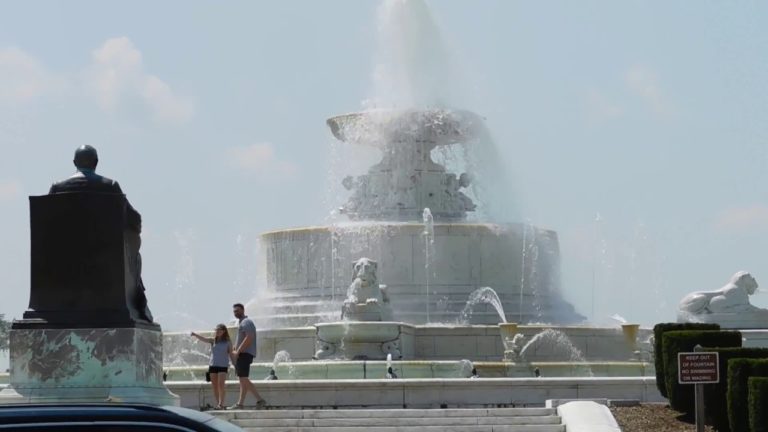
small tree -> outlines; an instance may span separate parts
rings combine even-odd
[[[4,317],[4,314],[0,314],[0,352],[8,350],[9,346],[9,340],[10,322],[6,321]]]

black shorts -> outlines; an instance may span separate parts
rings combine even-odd
[[[251,363],[253,362],[254,356],[248,353],[240,353],[237,357],[235,367],[237,377],[249,377]]]
[[[228,371],[228,367],[210,366],[209,365],[208,373],[212,373],[210,374],[217,373],[227,373]]]

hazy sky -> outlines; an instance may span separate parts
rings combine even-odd
[[[258,232],[320,223],[342,202],[326,194],[333,142],[324,120],[335,114],[362,109],[375,86],[378,1],[152,1],[110,2],[69,0],[60,2],[5,2],[0,9],[0,311],[19,318],[27,306],[29,285],[28,195],[45,194],[51,182],[72,174],[72,151],[80,144],[94,145],[100,152],[99,172],[117,180],[144,218],[144,276],[151,308],[165,329],[207,328],[229,317],[233,301],[247,301],[254,290]],[[455,101],[485,117],[513,186],[507,199],[522,219],[559,231],[563,253],[563,294],[584,314],[603,324],[612,313],[646,324],[674,319],[675,303],[688,291],[719,288],[736,270],[749,270],[768,288],[768,26],[768,2],[578,1],[439,1],[427,1],[448,53],[457,65],[456,87],[464,90]],[[768,294],[757,294],[752,303],[768,307]]]

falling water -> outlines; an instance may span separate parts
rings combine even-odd
[[[398,377],[392,368],[392,357],[391,353],[388,353],[387,356],[386,365],[385,378],[390,379],[394,379]]]
[[[525,282],[526,266],[527,244],[527,224],[523,224],[523,229],[522,253],[521,266],[521,272],[520,270],[521,277],[519,295],[518,312],[518,322],[521,323],[523,322],[523,302]]]
[[[273,361],[273,365],[272,370],[277,371],[279,365],[284,364],[287,366],[287,371],[289,377],[293,378],[295,374],[295,368],[292,363],[291,355],[286,351],[278,351],[275,355]]]
[[[425,240],[425,291],[426,313],[426,322],[430,323],[430,281],[431,261],[433,254],[431,253],[434,246],[434,222],[432,214],[429,208],[425,208],[422,215],[424,227],[423,235]]]
[[[484,303],[492,305],[498,314],[502,322],[507,323],[502,303],[497,293],[490,287],[482,287],[472,292],[465,306],[459,316],[459,323],[468,324],[471,317],[473,307],[480,303]]]
[[[584,355],[572,342],[564,332],[549,328],[533,336],[524,346],[520,352],[519,356],[524,362],[529,349],[536,351],[546,349],[554,355],[558,357],[556,361],[564,361],[576,363],[581,363],[586,362]],[[586,375],[593,376],[591,369],[586,365]]]
[[[616,314],[613,315],[609,317],[611,318],[611,319],[617,322],[621,325],[622,324],[627,324],[628,322],[625,318],[620,315]]]
[[[335,281],[336,269],[336,262],[338,259],[338,251],[337,247],[338,241],[338,235],[336,231],[335,227],[331,227],[330,239],[331,255],[331,300],[332,304],[335,304],[336,285]]]
[[[473,376],[472,372],[474,368],[473,364],[470,360],[466,359],[462,359],[459,363],[459,371],[458,378],[469,378]]]
[[[532,294],[532,312],[535,312],[535,319],[529,319],[529,322],[540,322],[541,318],[541,286],[539,278],[538,266],[539,254],[539,243],[537,237],[537,232],[534,226],[527,224],[525,229],[530,230],[530,234],[526,239],[525,246],[527,250],[524,254],[526,258],[524,262],[524,271],[528,271],[527,284],[526,291]],[[523,288],[521,288],[521,293],[523,292]]]
[[[164,347],[163,352],[163,368],[166,370],[173,368],[179,370],[183,370],[183,376],[193,381],[196,380],[192,365],[202,364],[207,364],[210,358],[210,353],[202,352],[197,349],[202,344],[195,339],[185,336],[186,337],[168,338],[164,337],[163,343]],[[190,333],[185,332],[187,336]]]

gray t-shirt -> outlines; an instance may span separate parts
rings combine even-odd
[[[230,342],[223,340],[222,341],[216,342],[212,344],[212,353],[210,361],[210,366],[219,367],[229,367],[229,351],[228,347]]]
[[[257,354],[257,348],[256,337],[257,339],[256,327],[252,320],[245,316],[240,322],[239,325],[235,348],[236,349],[240,346],[246,335],[250,336],[250,343],[245,347],[244,352],[251,354],[255,357]]]

